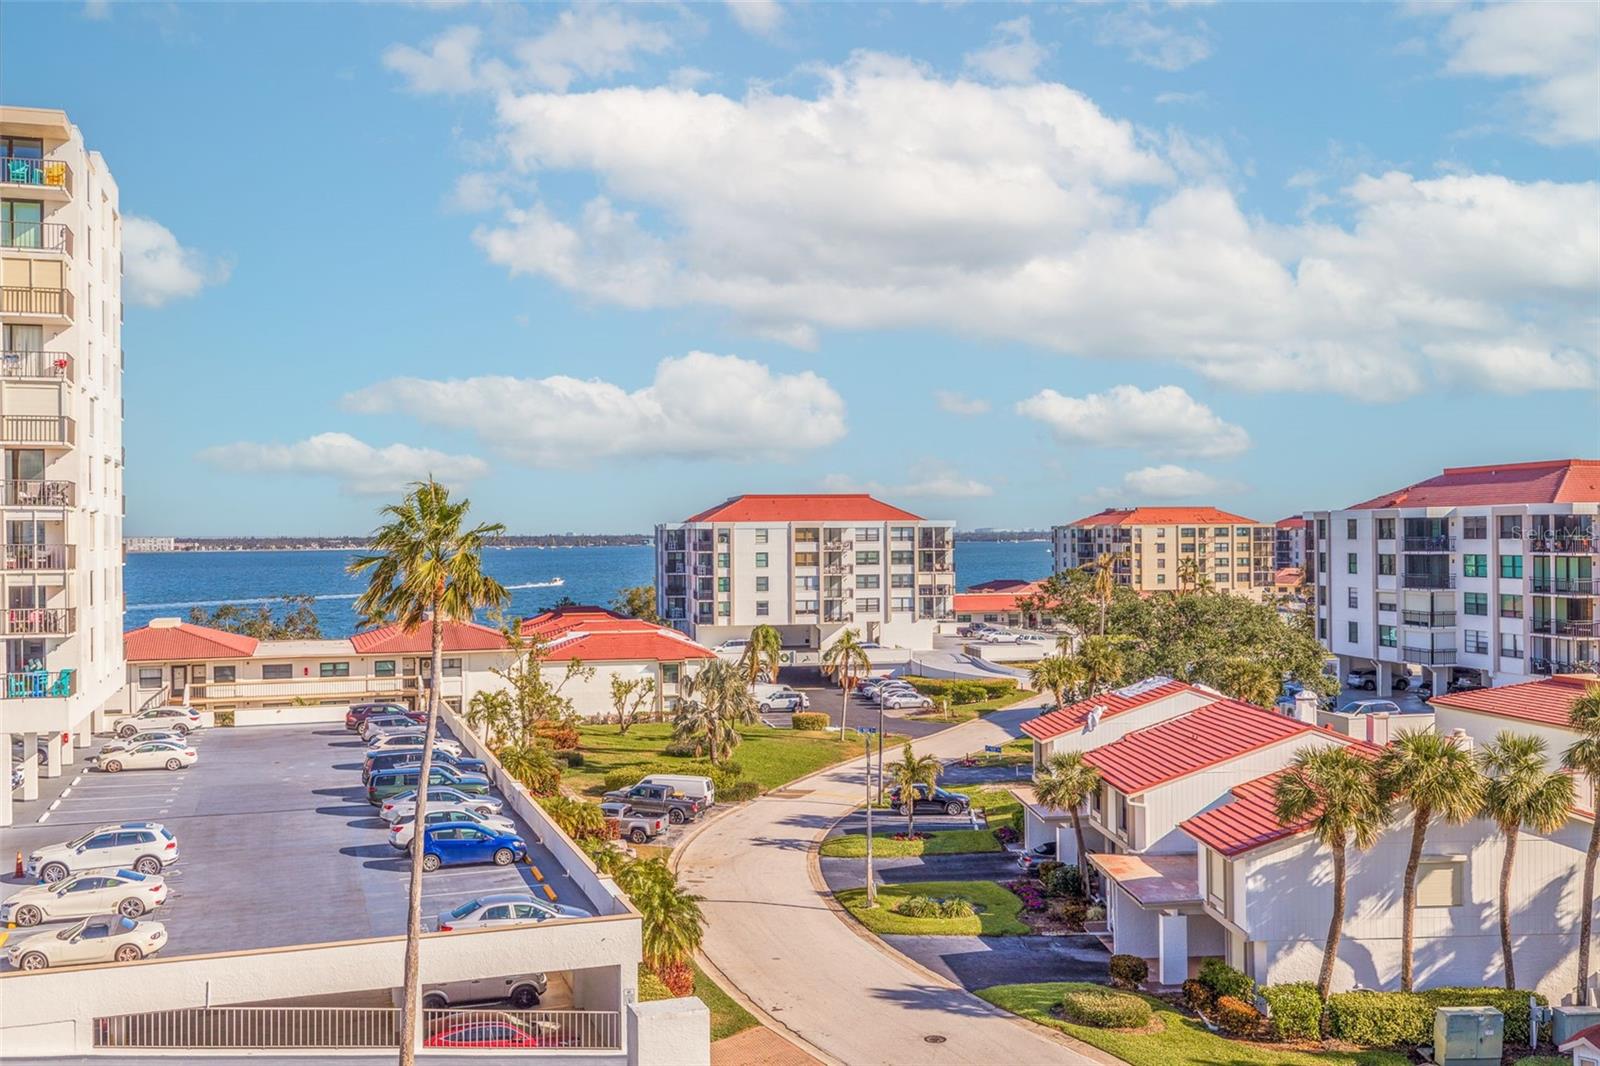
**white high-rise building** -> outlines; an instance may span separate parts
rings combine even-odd
[[[23,780],[14,797],[25,802],[37,796],[37,774],[56,775],[89,740],[93,714],[121,694],[125,673],[123,657],[122,280],[121,220],[117,186],[99,153],[88,150],[79,131],[60,110],[0,106],[0,256],[3,260],[0,318],[0,446],[3,453],[0,632],[5,654],[4,690],[0,692],[0,757],[8,784],[0,789],[0,825],[13,819],[13,739],[19,738]]]
[[[657,601],[660,614],[669,623],[705,645],[745,636],[762,623],[778,629],[786,647],[820,649],[849,627],[862,639],[905,648],[930,649],[936,623],[952,615],[954,523],[928,520],[863,494],[746,495],[730,499],[679,522],[659,525],[656,530]]]
[[[1313,530],[1306,562],[1313,575],[1318,637],[1338,658],[1342,676],[1353,670],[1372,670],[1378,694],[1387,695],[1399,671],[1419,668],[1437,693],[1458,676],[1493,686],[1563,673],[1593,672],[1600,657],[1596,532],[1600,517],[1600,460],[1568,460],[1445,469],[1440,475],[1341,510],[1306,513]]]

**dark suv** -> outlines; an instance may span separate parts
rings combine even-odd
[[[350,705],[344,720],[346,729],[350,731],[358,731],[365,720],[369,717],[381,714],[405,715],[420,724],[426,721],[426,712],[411,709],[399,703],[380,702]]]
[[[940,788],[918,784],[913,787],[913,799],[914,813],[941,813],[952,816],[970,814],[970,797]],[[899,788],[895,787],[889,791],[889,805],[903,814],[908,813]]]

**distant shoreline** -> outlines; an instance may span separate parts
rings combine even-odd
[[[369,550],[369,542],[359,541],[331,543],[251,543],[245,542],[203,543],[180,541],[176,547],[169,549],[128,548],[126,553],[143,555],[166,554],[178,555],[202,553],[280,552],[315,551],[344,552]],[[490,550],[587,548],[602,547],[649,547],[652,542],[646,539],[602,538],[574,538],[551,543],[500,543],[487,545]]]

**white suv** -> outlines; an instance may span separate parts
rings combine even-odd
[[[185,706],[160,706],[119,719],[114,727],[119,737],[130,737],[142,731],[159,730],[174,730],[184,735],[200,727],[201,719],[199,712]]]
[[[40,848],[29,856],[25,869],[26,875],[51,884],[69,875],[89,870],[131,869],[144,874],[158,874],[178,858],[177,839],[164,825],[151,822],[127,822],[99,826],[70,841]]]

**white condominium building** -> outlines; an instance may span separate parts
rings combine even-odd
[[[86,149],[80,132],[60,110],[0,107],[0,256],[4,266],[0,296],[0,371],[0,505],[3,509],[3,629],[5,673],[0,705],[0,759],[8,781],[19,757],[25,774],[15,797],[26,802],[37,796],[37,774],[55,775],[89,739],[92,714],[120,692],[124,676],[122,649],[122,247],[118,189],[100,154]],[[0,824],[11,824],[13,789],[0,787]]]
[[[1341,510],[1306,513],[1314,529],[1315,552],[1306,559],[1313,572],[1318,636],[1340,660],[1341,674],[1353,669],[1374,670],[1377,692],[1386,695],[1398,671],[1421,667],[1439,693],[1455,675],[1470,672],[1478,682],[1497,685],[1557,674],[1595,671],[1597,658],[1596,524],[1600,506],[1600,460],[1566,460],[1446,469],[1441,475]]]
[[[954,523],[926,519],[863,494],[739,495],[679,522],[659,525],[656,530],[656,592],[663,618],[704,645],[747,636],[754,627],[767,623],[780,631],[786,647],[820,649],[849,627],[862,639],[917,650],[931,647],[936,621],[950,616],[954,581]]]
[[[1056,573],[1094,564],[1101,554],[1113,554],[1117,582],[1142,593],[1181,590],[1202,579],[1218,590],[1263,599],[1273,591],[1276,527],[1211,507],[1134,507],[1108,509],[1051,530]]]

